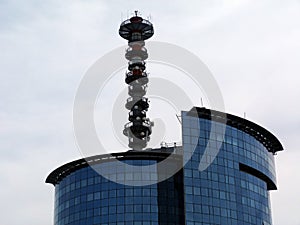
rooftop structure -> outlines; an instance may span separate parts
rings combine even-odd
[[[146,71],[145,61],[148,57],[147,49],[145,47],[145,40],[149,39],[154,34],[153,25],[148,21],[138,16],[136,11],[135,16],[123,22],[120,26],[119,32],[120,36],[128,41],[128,48],[125,55],[126,59],[129,60],[128,67],[128,73],[127,71],[125,81],[128,85],[128,93],[130,96],[127,100],[125,107],[129,110],[129,123],[126,124],[123,132],[128,138],[129,142],[128,146],[135,150],[141,150],[147,146],[147,142],[150,140],[150,136],[152,132],[152,126],[154,125],[146,115],[149,105],[148,100],[145,96],[148,82],[148,75]]]

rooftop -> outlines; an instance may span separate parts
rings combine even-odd
[[[225,113],[218,111],[209,109],[202,107],[193,107],[186,115],[190,116],[207,119],[222,123],[223,123],[229,126],[234,127],[245,132],[252,136],[265,146],[268,151],[274,154],[278,151],[282,151],[283,147],[278,139],[270,132],[261,126],[244,118],[239,117],[231,114]]]

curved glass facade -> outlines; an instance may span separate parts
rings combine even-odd
[[[110,159],[108,155],[90,157],[91,167],[83,159],[66,164],[52,172],[46,182],[55,184],[55,225],[171,225],[272,225],[268,191],[276,189],[276,182],[274,162],[274,153],[283,149],[278,140],[267,131],[248,121],[245,122],[239,118],[232,116],[223,122],[215,120],[205,114],[195,114],[189,112],[182,112],[182,148],[167,148],[155,149],[150,151],[117,153],[111,155]],[[179,166],[181,168],[176,174],[161,182],[159,178],[169,176],[168,168],[174,168]],[[173,153],[167,167],[162,167],[157,164],[170,155]],[[140,186],[123,185],[124,181],[135,182],[146,185]],[[125,165],[135,166],[134,169]],[[235,120],[229,125],[229,120]],[[204,163],[208,167],[201,167]],[[117,159],[123,163],[111,159]],[[95,171],[101,171],[101,175]],[[199,108],[203,111],[207,109]]]
[[[113,162],[103,162],[99,164],[77,170],[64,178],[60,183],[55,186],[55,225],[101,225],[127,225],[184,224],[183,181],[182,170],[175,175],[162,182],[150,185],[142,186],[127,186],[110,181],[117,178],[140,181],[157,181],[157,172],[147,168],[147,165],[156,164],[157,160],[137,159],[132,160],[122,160],[123,163],[138,166],[132,171],[126,170],[126,167],[120,167],[119,163]],[[95,170],[101,170],[102,175],[99,175]],[[110,178],[110,180],[104,177]]]
[[[275,179],[274,156],[258,141],[254,137],[239,129],[208,119],[189,116],[184,111],[182,115],[183,145],[183,152],[191,157],[184,167],[184,186],[186,210],[186,225],[207,225],[211,224],[234,225],[271,225],[271,216],[268,191],[267,182],[260,177],[267,178],[270,183],[275,183]],[[200,172],[199,167],[200,159],[211,163],[206,170]],[[216,146],[220,146],[218,154],[214,158]],[[241,165],[246,165],[246,168],[251,168],[248,173],[247,169],[241,170]],[[223,135],[225,130],[224,139]]]

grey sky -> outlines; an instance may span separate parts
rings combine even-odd
[[[0,64],[1,68],[0,83],[0,147],[1,151],[0,172],[0,198],[1,224],[10,225],[49,225],[53,224],[53,187],[44,183],[45,178],[51,170],[64,163],[80,157],[73,134],[72,115],[73,100],[80,81],[87,69],[100,57],[111,50],[127,43],[118,36],[119,23],[137,9],[146,17],[151,14],[151,19],[155,27],[155,34],[152,40],[169,42],[184,47],[197,55],[212,71],[222,91],[227,112],[242,116],[245,111],[247,118],[269,129],[280,139],[286,151],[280,152],[276,158],[278,183],[279,190],[271,193],[274,225],[299,225],[300,197],[298,188],[300,184],[299,173],[300,166],[298,162],[300,155],[297,144],[300,134],[299,100],[300,94],[299,62],[300,56],[300,2],[296,0],[285,1],[273,0],[254,1],[234,0],[170,1],[102,1],[90,0],[42,1],[30,0],[26,1],[2,0],[0,4]]]

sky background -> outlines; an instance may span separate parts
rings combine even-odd
[[[117,35],[121,20],[131,16],[133,11],[139,9],[144,17],[150,16],[155,28],[155,34],[151,40],[168,42],[183,47],[197,55],[209,68],[218,83],[224,98],[226,112],[241,116],[246,112],[247,118],[265,127],[278,137],[285,149],[276,156],[278,191],[271,192],[271,201],[274,225],[300,225],[299,163],[300,111],[299,101],[300,93],[300,12],[300,0],[281,1],[277,0],[248,1],[244,0],[156,1],[140,1],[52,0],[44,1],[30,0],[26,1],[0,0],[0,147],[1,151],[0,166],[0,199],[1,225],[53,225],[54,189],[51,185],[44,183],[46,177],[53,169],[67,162],[81,157],[74,136],[72,120],[72,109],[75,94],[82,77],[91,65],[104,54],[127,43]]]

